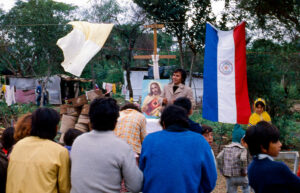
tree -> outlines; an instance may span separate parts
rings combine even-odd
[[[195,0],[191,0],[191,7],[193,7],[193,9],[191,9],[191,18],[192,26],[186,31],[187,35],[186,35],[189,48],[191,49],[193,54],[191,63],[189,71],[190,73],[190,80],[189,85],[191,88],[192,82],[192,75],[194,63],[196,56],[198,52],[202,52],[203,54],[203,50],[205,42],[205,26],[206,22],[214,23],[215,19],[215,18],[212,14],[212,10],[210,0],[205,0],[201,1]]]
[[[221,24],[224,26],[232,24],[235,25],[243,20],[247,22],[247,34],[252,37],[257,39],[262,38],[274,39],[279,42],[293,41],[299,38],[300,25],[299,27],[300,12],[299,3],[297,0],[289,0],[285,1],[275,0],[277,1],[269,0],[256,0],[252,1],[240,0],[225,0],[225,8],[222,14],[222,20],[224,20]]]
[[[264,28],[266,25],[269,19],[273,19],[276,18],[280,23],[284,24],[287,29],[292,29],[296,30],[300,33],[300,25],[299,21],[300,17],[300,7],[299,1],[295,0],[285,0],[283,1],[279,0],[273,1],[275,0],[256,0],[249,2],[251,1],[243,0],[238,0],[240,1],[236,1],[238,6],[238,8],[243,9],[247,11],[252,15],[250,16],[255,16],[257,19],[257,23],[259,27]]]
[[[184,68],[183,51],[183,47],[185,35],[185,30],[187,27],[187,12],[189,9],[189,0],[166,0],[162,1],[154,0],[149,1],[139,0],[134,0],[134,2],[144,10],[149,15],[151,19],[155,22],[163,23],[166,28],[166,32],[173,35],[177,38],[180,54],[180,63],[182,68]]]
[[[86,11],[86,18],[95,22],[109,22],[116,23],[105,45],[110,48],[101,50],[94,59],[102,58],[106,60],[104,64],[106,64],[110,61],[113,61],[118,69],[120,63],[126,72],[126,79],[130,97],[133,97],[133,92],[130,80],[130,68],[133,62],[133,57],[134,47],[138,38],[142,33],[142,26],[145,20],[145,16],[141,10],[137,7],[132,4],[127,5],[126,10],[131,14],[126,15],[126,20],[121,21],[119,16],[124,13],[126,13],[122,11],[126,9],[122,9],[121,9],[116,0],[111,0],[99,1],[95,0],[91,11]],[[99,17],[94,17],[94,15],[99,15]],[[95,63],[95,59],[90,63]],[[104,65],[102,69],[107,69]],[[107,73],[103,72],[107,78]],[[102,57],[105,56],[105,58]]]
[[[205,28],[205,23],[208,21],[214,24],[215,18],[212,12],[211,4],[209,0],[200,1],[194,0],[163,1],[161,2],[154,0],[151,1],[151,3],[139,0],[134,1],[145,10],[153,19],[159,21],[157,22],[165,23],[167,32],[177,37],[180,55],[180,62],[182,68],[189,68],[190,73],[190,77],[192,77],[193,68],[197,53],[203,50],[204,46]],[[191,61],[190,65],[184,65],[183,56],[183,45],[187,45],[191,50],[193,55]],[[190,87],[192,82],[190,78]],[[188,25],[191,24],[191,27]]]
[[[295,53],[297,48],[294,43],[282,44],[275,43],[270,40],[261,39],[253,42],[249,51],[248,49],[247,60],[247,68],[248,88],[251,101],[254,101],[255,98],[261,97],[265,99],[267,103],[267,109],[272,118],[272,123],[279,128],[281,135],[281,139],[284,144],[287,144],[288,129],[294,129],[290,121],[292,113],[290,108],[292,104],[292,97],[290,91],[291,86],[300,84],[299,73],[300,73],[299,64],[299,59]]]
[[[118,15],[123,12],[122,8],[119,5],[116,0],[93,0],[92,2],[92,6],[89,8],[84,10],[83,13],[84,17],[88,19],[89,21],[97,23],[103,22],[101,23],[118,23]]]
[[[62,68],[60,64],[63,59],[61,50],[56,46],[56,42],[59,38],[64,36],[71,29],[70,26],[66,26],[67,20],[66,18],[70,18],[70,12],[77,8],[63,3],[58,3],[51,0],[31,0],[25,2],[18,0],[15,6],[6,14],[2,18],[3,32],[7,38],[6,46],[2,51],[0,57],[1,63],[14,72],[14,74],[19,74],[23,76],[28,75],[47,76],[58,72],[62,72]]]

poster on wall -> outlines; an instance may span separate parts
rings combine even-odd
[[[143,80],[142,89],[143,87],[142,94],[142,102],[141,109],[144,114],[147,118],[153,118],[151,119],[159,118],[161,114],[162,104],[162,99],[161,95],[163,91],[163,87],[170,82],[169,81],[168,79],[161,79],[159,80]]]

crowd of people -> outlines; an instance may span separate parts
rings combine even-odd
[[[172,82],[163,89],[170,93],[163,96],[163,105],[160,121],[163,130],[149,134],[147,134],[146,128],[147,120],[137,105],[129,103],[120,108],[116,100],[109,97],[97,98],[90,104],[89,115],[92,130],[84,133],[72,128],[64,135],[64,144],[55,143],[60,117],[59,113],[50,108],[40,108],[19,118],[15,127],[6,128],[1,137],[0,166],[0,193],[28,193],[65,193],[122,192],[167,193],[172,192],[189,193],[212,192],[216,186],[217,176],[217,167],[226,179],[227,193],[237,193],[237,187],[241,186],[244,193],[254,190],[255,193],[287,193],[300,192],[300,178],[293,174],[283,162],[274,161],[273,157],[277,156],[281,148],[278,129],[272,124],[270,117],[266,115],[264,99],[260,99],[255,102],[255,113],[250,117],[249,126],[245,131],[240,125],[235,124],[232,135],[232,143],[226,145],[222,151],[215,157],[211,147],[213,140],[213,128],[207,125],[202,125],[193,121],[189,117],[192,113],[194,103],[190,93],[190,88],[184,85],[184,72],[180,70],[174,72]]]

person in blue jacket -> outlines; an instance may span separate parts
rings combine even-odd
[[[253,160],[248,168],[248,174],[249,182],[250,186],[254,189],[255,193],[293,193],[300,192],[300,178],[293,174],[291,170],[282,162],[274,161],[273,157],[277,157],[281,149],[282,144],[279,140],[279,132],[277,128],[269,123],[265,121],[259,121],[256,125],[251,127],[247,129],[246,134],[243,140],[247,143],[250,154],[253,156]]]
[[[163,128],[163,130],[148,135],[143,142],[139,165],[144,174],[143,188],[142,193],[177,193],[207,193],[212,191],[216,185],[217,173],[213,155],[209,145],[202,135],[188,130],[189,125],[186,111],[181,107],[174,105],[169,105],[163,111],[160,122]]]
[[[42,85],[41,87],[42,82],[40,79],[38,82],[38,85],[35,90],[36,96],[36,103],[39,108],[41,100],[42,92]]]

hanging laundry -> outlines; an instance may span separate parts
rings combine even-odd
[[[113,94],[116,94],[116,84],[114,82],[112,85],[112,90]]]
[[[5,99],[8,106],[12,106],[11,105],[16,103],[15,96],[14,86],[5,85],[5,91],[6,89],[5,95]]]

